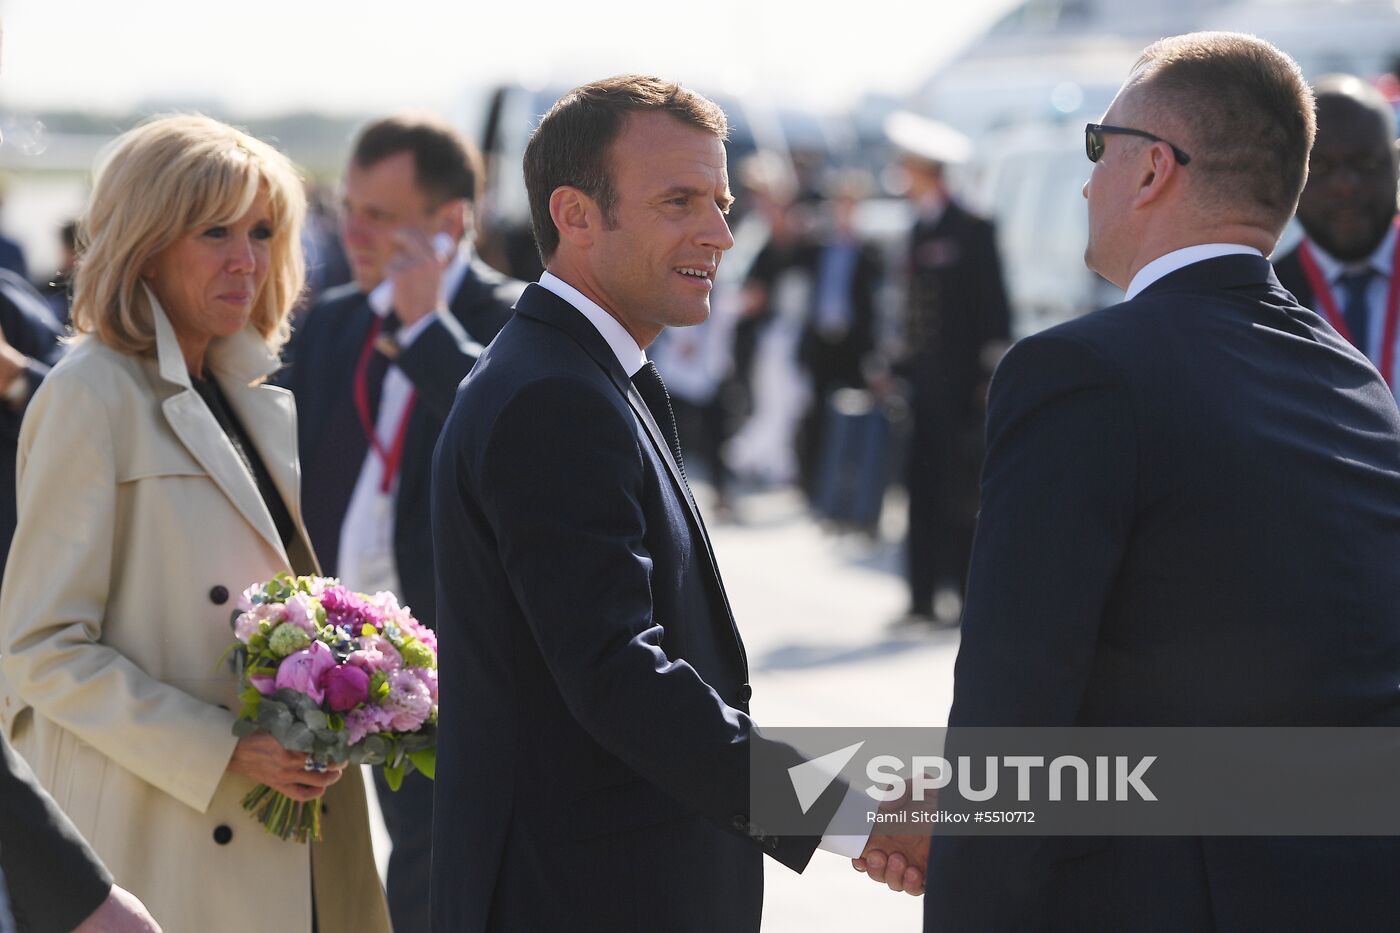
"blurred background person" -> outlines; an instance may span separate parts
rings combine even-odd
[[[31,399],[52,365],[57,362],[62,353],[60,325],[53,317],[42,297],[16,273],[6,269],[0,269],[0,573],[3,573],[16,523],[15,477],[17,447],[22,421]]]
[[[814,282],[809,257],[809,209],[795,201],[796,190],[790,178],[776,174],[755,185],[755,211],[761,212],[767,224],[767,238],[746,272],[741,299],[741,320],[735,335],[736,377],[746,380],[751,400],[749,414],[727,446],[727,461],[737,475],[766,486],[784,486],[798,480],[797,431],[811,401],[810,381],[798,362],[798,350],[809,311]]]
[[[401,114],[371,122],[357,137],[344,175],[342,232],[355,281],[325,293],[298,323],[281,383],[292,390],[297,400],[307,528],[325,571],[359,592],[393,591],[427,625],[436,626],[436,604],[429,496],[432,453],[458,387],[482,349],[504,325],[524,284],[496,272],[473,254],[474,205],[482,182],[480,155],[450,125],[430,114]],[[427,931],[433,784],[419,772],[408,775],[399,791],[391,791],[376,768],[377,795],[392,844],[386,885],[396,933]]]
[[[291,307],[304,282],[299,232],[305,208],[301,183],[287,158],[255,139],[204,116],[154,118],[119,138],[98,173],[85,219],[72,316],[80,340],[45,379],[24,421],[19,444],[18,525],[0,599],[0,683],[7,734],[119,881],[138,895],[171,930],[246,931],[251,909],[288,931],[387,933],[388,917],[372,856],[360,769],[312,771],[309,756],[285,749],[267,733],[233,736],[237,680],[220,662],[230,642],[229,613],[240,590],[282,572],[315,573],[317,568],[301,519],[293,402],[285,391],[261,383],[276,367]],[[260,783],[300,801],[325,799],[324,843],[292,844],[268,833],[241,807],[244,796]]]
[[[25,253],[20,243],[0,231],[0,269],[5,269],[13,272],[23,279],[28,279],[28,271]],[[4,216],[5,196],[4,183],[0,181],[0,216]]]
[[[1322,78],[1314,85],[1317,98],[1317,134],[1310,158],[1308,180],[1298,204],[1297,218],[1306,234],[1302,242],[1275,263],[1280,282],[1305,306],[1321,315],[1374,363],[1394,392],[1396,385],[1396,345],[1399,340],[1400,291],[1395,288],[1397,185],[1396,117],[1394,108],[1376,87],[1352,75],[1333,75]]]
[[[913,423],[906,478],[909,506],[907,547],[908,621],[955,623],[960,612],[976,518],[987,383],[1010,337],[1010,317],[994,227],[952,200],[944,173],[947,165],[965,162],[971,156],[971,143],[953,128],[903,111],[889,117],[885,130],[902,154],[901,163],[915,217],[906,253],[903,356],[898,368],[909,384]]]
[[[811,382],[812,400],[800,429],[799,460],[804,490],[814,500],[833,392],[843,388],[855,389],[865,387],[865,367],[875,349],[876,301],[884,270],[877,246],[861,238],[855,222],[860,203],[871,194],[872,184],[867,174],[852,170],[838,175],[827,187],[818,225],[808,252],[814,284],[810,309],[804,324],[798,357]]]
[[[34,284],[35,290],[42,296],[55,320],[64,328],[68,326],[70,319],[71,293],[71,281],[76,258],[77,222],[69,219],[60,226],[58,238],[60,250],[58,267],[49,275],[39,279]]]

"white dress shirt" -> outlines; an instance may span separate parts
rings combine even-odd
[[[574,307],[592,324],[609,345],[623,369],[632,377],[648,362],[645,353],[621,324],[611,315],[571,285],[546,270],[541,276],[539,284]],[[873,806],[872,799],[856,788],[851,787],[840,805],[831,825],[848,825],[863,817],[855,816],[870,811]],[[869,837],[869,831],[862,835],[845,835],[829,833],[822,838],[820,848],[850,858],[859,858]]]
[[[1209,259],[1230,255],[1254,255],[1262,258],[1263,254],[1255,248],[1237,244],[1211,243],[1190,246],[1167,253],[1143,266],[1134,277],[1125,293],[1125,300],[1131,300],[1149,286],[1169,274],[1194,263]]]
[[[1367,258],[1358,262],[1345,263],[1329,255],[1316,242],[1308,241],[1310,251],[1330,289],[1336,308],[1341,312],[1346,306],[1346,296],[1339,280],[1343,274],[1369,269],[1374,273],[1368,285],[1366,294],[1369,317],[1367,346],[1359,348],[1378,368],[1382,362],[1386,307],[1391,281],[1397,233],[1393,224],[1374,252]],[[1400,387],[1400,352],[1396,352],[1395,372],[1384,374],[1393,386]],[[1400,330],[1395,341],[1400,345]]]
[[[351,590],[372,593],[382,590],[390,591],[403,599],[394,553],[395,509],[399,478],[395,476],[387,493],[382,490],[384,464],[372,444],[368,449],[342,523],[337,564],[338,577]],[[391,450],[414,387],[408,377],[392,361],[385,374],[374,431],[381,449]],[[464,249],[456,253],[442,274],[442,295],[453,296],[460,287],[468,269],[470,252]],[[395,341],[406,350],[435,319],[437,314],[451,313],[443,308],[399,329]],[[382,321],[391,309],[393,295],[377,288],[367,297],[371,308]]]

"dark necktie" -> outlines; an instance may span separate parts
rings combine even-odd
[[[676,422],[669,395],[658,369],[653,362],[649,361],[631,378],[638,390],[657,424],[665,435],[683,479],[686,477]]]
[[[1357,348],[1364,354],[1368,354],[1369,340],[1370,308],[1367,295],[1370,282],[1375,273],[1368,268],[1359,271],[1344,273],[1337,279],[1344,297],[1343,316],[1353,344]]]
[[[371,352],[366,365],[365,375],[368,405],[371,422],[377,424],[380,402],[382,397],[383,383],[391,361],[387,356],[376,348]],[[392,337],[400,329],[401,323],[396,314],[391,310],[382,318],[376,340],[380,337]]]

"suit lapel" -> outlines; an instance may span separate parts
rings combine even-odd
[[[624,371],[609,345],[582,313],[563,299],[538,284],[530,284],[517,303],[516,312],[541,321],[568,333],[605,373],[628,402],[654,449],[665,465],[674,489],[685,504],[696,538],[703,546],[710,574],[731,627],[747,679],[747,660],[704,522],[666,439],[629,375]]]

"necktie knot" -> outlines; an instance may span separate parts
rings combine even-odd
[[[1368,267],[1342,273],[1337,279],[1343,301],[1342,313],[1352,344],[1365,353],[1369,353],[1370,317],[1369,287],[1376,274],[1374,270]]]

